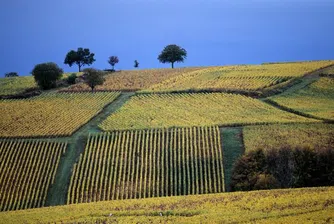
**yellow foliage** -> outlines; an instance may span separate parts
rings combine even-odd
[[[27,89],[37,87],[37,86],[33,77],[31,76],[26,76],[22,77],[14,77],[0,78],[0,95],[11,95],[18,94],[23,92]]]
[[[214,93],[208,94],[173,94],[151,95],[138,95],[133,97],[127,102],[117,111],[109,116],[100,126],[104,130],[115,130],[136,129],[155,128],[178,127],[203,126],[212,126],[217,125],[221,126],[253,124],[303,122],[315,122],[318,120],[310,119],[280,110],[256,99],[236,94]]]
[[[295,77],[299,77],[305,74],[324,67],[334,64],[334,61],[316,61],[312,62],[284,63],[275,64],[253,65],[228,66],[220,67],[212,67],[182,74],[152,86],[142,92],[162,92],[186,90],[215,89],[242,90],[259,90],[288,80]]]
[[[334,187],[324,187],[322,188],[311,188],[242,192],[199,195],[179,196],[155,198],[112,201],[78,204],[70,205],[0,213],[0,223],[76,223],[80,222],[87,223],[95,223],[98,221],[108,223],[327,223],[333,222],[334,204]]]
[[[321,118],[334,120],[334,82],[333,78],[320,78],[319,80],[307,87],[296,92],[287,94],[283,94],[269,98],[272,100],[283,106],[315,116]]]
[[[0,141],[0,211],[23,209],[39,207],[43,206],[45,202],[49,186],[53,183],[60,158],[65,151],[66,147],[66,143],[31,140],[13,140],[9,141]]]
[[[158,197],[164,196],[213,193],[223,192],[225,188],[224,181],[223,161],[219,128],[214,127],[163,129],[131,131],[118,131],[98,134],[90,137],[87,143],[85,151],[81,156],[73,171],[68,196],[68,203],[76,203],[137,198]]]
[[[57,94],[44,94],[40,96],[22,100],[0,100],[0,112],[1,116],[0,121],[0,137],[46,136],[68,136],[70,135],[97,114],[106,105],[114,100],[120,94],[119,92],[101,93],[92,93],[81,93],[71,94],[67,93]]]
[[[334,124],[327,124],[319,123],[317,124],[283,124],[252,126],[244,127],[243,132],[245,147],[246,151],[261,149],[265,150],[276,149],[283,147],[295,148],[296,147],[306,147],[319,150],[330,147],[334,145]]]

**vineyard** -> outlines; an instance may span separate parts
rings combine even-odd
[[[10,141],[0,141],[0,211],[15,210],[40,207],[44,205],[49,186],[53,183],[56,171],[61,155],[65,153],[67,144],[63,143],[29,140],[14,140]]]
[[[325,119],[334,120],[334,78],[320,78],[319,80],[313,83],[307,87],[296,92],[287,94],[283,94],[269,98],[280,105],[281,105],[292,109],[298,111],[315,116],[321,118]]]
[[[174,77],[143,90],[143,92],[163,92],[187,90],[199,90],[203,89],[206,90],[215,89],[245,90],[260,90],[289,80],[293,78],[302,76],[305,74],[324,67],[334,64],[334,61],[316,61],[314,62],[284,63],[280,64],[248,65],[234,66],[214,67],[195,71],[182,74],[182,75]]]
[[[75,164],[68,195],[68,203],[92,202],[96,201],[141,198],[196,194],[224,192],[224,174],[220,135],[218,127],[195,127],[193,128],[157,129],[133,131],[117,131],[93,135],[89,138],[84,154],[80,156],[79,163]]]
[[[320,123],[318,124],[283,124],[252,126],[248,126],[243,129],[244,142],[246,151],[261,149],[265,150],[270,149],[278,149],[282,147],[294,148],[299,147],[305,147],[319,150],[328,148],[334,145],[334,124],[324,124]]]
[[[112,92],[108,93],[82,93],[72,94],[68,93],[56,94],[51,93],[32,98],[19,100],[0,100],[0,113],[2,117],[0,120],[0,137],[4,137],[53,136],[66,136],[70,135],[88,121],[106,106],[118,97],[120,93],[118,92]]]
[[[0,78],[0,96],[7,95],[12,95],[21,93],[25,91],[26,89],[33,88],[37,87],[37,86],[33,77],[31,76],[27,76],[25,77],[14,77],[4,78]]]
[[[112,91],[119,91],[123,90],[130,91],[136,91],[142,89],[147,88],[154,84],[158,83],[165,80],[179,75],[185,73],[200,69],[200,68],[191,67],[192,68],[163,69],[136,70],[131,70],[116,72],[109,74],[105,76],[106,80],[102,86],[97,86],[97,90]],[[62,91],[71,91],[69,92],[76,91],[74,92],[81,91],[89,91],[90,89],[85,83],[80,83],[61,90]]]
[[[100,126],[104,131],[115,130],[140,129],[153,128],[181,127],[202,126],[211,126],[215,125],[224,126],[232,126],[252,124],[279,123],[304,122],[317,122],[317,120],[307,118],[283,111],[271,106],[256,99],[236,94],[216,93],[204,94],[172,94],[150,95],[138,95],[131,98],[124,106],[114,113],[109,116]]]
[[[270,224],[275,223],[331,223],[333,219],[334,208],[332,203],[334,199],[334,187],[312,187],[314,188],[293,189],[227,193],[200,195],[193,195],[155,198],[137,199],[116,201],[108,201],[60,206],[22,211],[8,212],[0,213],[0,220],[4,223],[113,223],[266,223]]]

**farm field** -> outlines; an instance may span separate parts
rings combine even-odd
[[[332,201],[334,200],[334,187],[320,187],[318,188],[307,188],[263,191],[243,192],[180,196],[112,201],[76,204],[61,206],[0,213],[0,220],[4,223],[93,223],[99,222],[103,223],[210,223],[309,223],[332,223],[334,210]]]
[[[80,156],[79,163],[75,164],[68,193],[68,203],[77,203],[110,200],[168,196],[196,194],[215,193],[224,191],[223,157],[221,147],[220,132],[218,127],[196,127],[192,128],[158,129],[131,131],[117,131],[92,135],[89,139],[84,154]]]
[[[53,183],[56,171],[61,155],[65,153],[67,143],[30,140],[12,140],[10,141],[0,141],[0,211],[23,209],[39,207],[43,206],[45,202],[48,188]]]
[[[310,85],[304,88],[292,93],[287,94],[283,94],[271,97],[269,99],[285,107],[317,117],[330,120],[334,120],[334,78],[329,78],[323,77],[318,80]]]
[[[0,120],[0,137],[4,138],[9,137],[28,137],[32,136],[36,137],[45,136],[50,136],[54,137],[61,136],[66,136],[70,135],[103,109],[103,107],[110,103],[118,97],[120,93],[118,92],[111,92],[107,93],[80,93],[74,94],[66,93],[58,94],[50,93],[27,99],[13,100],[0,100],[0,112],[2,116]]]
[[[111,91],[136,91],[142,89],[147,88],[154,84],[158,83],[169,78],[177,76],[181,74],[197,70],[203,68],[197,67],[191,67],[187,68],[165,69],[158,69],[136,70],[128,70],[117,72],[111,73],[105,76],[106,80],[102,86],[97,86],[96,90]],[[89,91],[90,89],[85,83],[80,83],[63,89],[60,91]]]
[[[334,124],[326,124],[321,123],[317,124],[278,124],[270,125],[248,126],[244,127],[243,130],[244,142],[246,151],[249,151],[259,149],[267,150],[268,149],[278,149],[282,147],[294,148],[298,147],[302,148],[305,147],[313,149],[320,150],[332,147],[334,144]]]
[[[179,76],[173,77],[150,87],[141,92],[164,92],[188,90],[249,90],[254,91],[263,89],[292,79],[293,78],[300,77],[305,74],[330,65],[334,65],[334,61],[316,61],[312,62],[286,63],[275,64],[251,65],[228,66],[208,68],[186,73]]]
[[[23,77],[16,77],[0,78],[0,96],[11,95],[18,94],[23,92],[27,89],[34,88],[38,87],[37,86],[33,77],[31,76],[25,76]]]
[[[264,103],[259,100],[237,94],[215,93],[206,94],[172,94],[150,95],[138,95],[133,97],[127,102],[117,111],[109,116],[100,126],[104,131],[115,130],[140,129],[155,128],[180,127],[203,126],[211,126],[215,125],[222,126],[233,126],[253,124],[278,123],[305,122],[316,122],[317,120],[307,118],[283,111]]]

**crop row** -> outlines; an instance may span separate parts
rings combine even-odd
[[[223,163],[219,127],[194,127],[192,128],[158,129],[129,131],[121,131],[109,132],[90,136],[85,151],[80,157],[79,162],[75,164],[71,179],[70,188],[68,194],[68,203],[75,203],[110,200],[155,197],[181,195],[223,192],[224,186]]]
[[[45,202],[48,188],[53,183],[57,167],[61,156],[65,151],[66,147],[66,143],[49,142],[32,140],[13,140],[9,141],[0,141],[0,211],[24,209],[39,207],[43,206]]]

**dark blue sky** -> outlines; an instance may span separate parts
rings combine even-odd
[[[115,69],[133,69],[133,60],[138,59],[141,68],[149,68],[170,67],[158,62],[157,57],[165,45],[175,43],[185,48],[188,52],[188,59],[183,63],[175,66],[195,66],[256,63],[271,61],[315,60],[320,59],[334,59],[334,0],[214,0],[59,0],[55,1],[41,0],[1,0],[0,5],[0,47],[1,51],[0,66],[0,76],[9,71],[15,71],[22,75],[29,74],[35,64],[51,61],[55,62],[66,71],[77,71],[76,67],[71,68],[63,64],[64,58],[67,52],[78,47],[89,47],[96,55],[96,61],[92,66],[100,69],[109,68],[107,60],[110,55],[118,55],[120,62]]]

